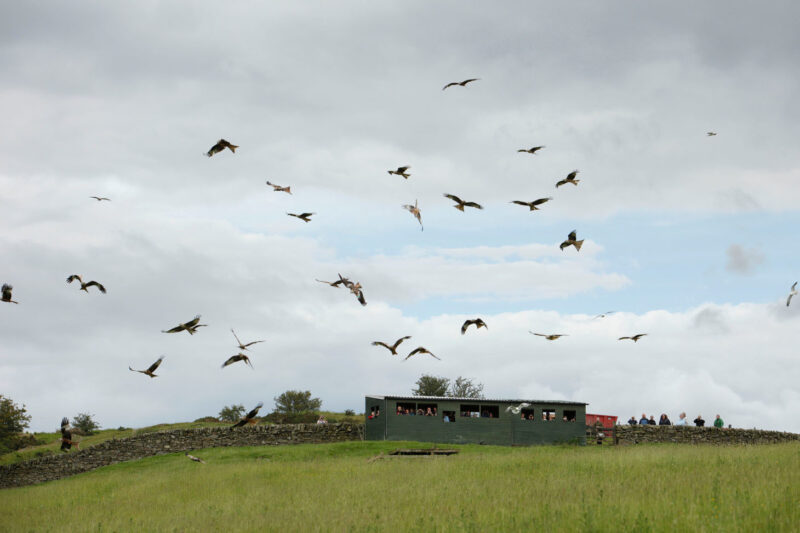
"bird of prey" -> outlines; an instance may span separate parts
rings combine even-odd
[[[17,301],[12,300],[12,294],[13,286],[8,284],[4,283],[1,289],[1,301],[9,303],[19,304]]]
[[[531,202],[526,202],[517,200],[510,202],[514,204],[528,206],[530,211],[539,210],[538,206],[549,201],[553,199],[551,196],[546,198],[542,198],[535,200]]]
[[[154,372],[159,366],[163,360],[165,356],[160,356],[157,361],[156,361],[149,367],[145,370],[138,370],[132,369],[129,365],[129,370],[136,372],[143,373],[151,378],[158,377]]]
[[[603,318],[604,318],[608,315],[615,313],[617,311],[606,311],[605,313],[599,314],[594,317],[594,319]]]
[[[240,146],[234,145],[224,139],[220,139],[214,146],[212,146],[206,154],[209,157],[211,157],[217,153],[221,152],[226,148],[230,149],[231,151],[235,153],[235,149]]]
[[[506,412],[511,412],[514,414],[519,414],[523,408],[525,408],[531,405],[530,403],[526,402],[522,402],[517,406],[508,405],[506,409]]]
[[[394,355],[398,355],[397,348],[403,341],[411,338],[411,336],[404,336],[397,340],[393,345],[389,345],[383,342],[379,341],[375,341],[370,344],[376,346],[382,346],[386,348]]]
[[[220,367],[223,368],[232,364],[239,361],[243,361],[253,369],[252,363],[251,363],[249,358],[246,354],[239,353],[228,358]]]
[[[347,280],[343,283],[358,300],[361,304],[363,306],[367,305],[362,289],[360,282],[354,282]]]
[[[186,323],[180,324],[172,329],[166,330],[162,330],[162,332],[167,333],[175,333],[186,330],[190,335],[193,335],[199,327],[205,327],[208,325],[202,324],[198,324],[201,315],[197,315],[190,321]]]
[[[111,201],[110,198],[105,197],[91,196],[89,197],[95,199],[99,202],[102,201]]]
[[[717,133],[712,131],[707,132],[707,134],[708,137],[715,136],[717,135]]]
[[[238,344],[238,348],[241,350],[248,350],[248,347],[254,344],[264,342],[266,342],[263,340],[254,341],[244,344],[240,341],[238,337],[235,333],[233,329],[231,327],[231,330]]]
[[[307,223],[310,222],[310,218],[311,216],[317,214],[315,213],[310,213],[307,212],[299,214],[287,213],[287,215],[298,218],[302,220]]]
[[[266,185],[270,186],[273,188],[274,192],[285,192],[291,195],[291,188],[290,186],[284,187],[274,184],[267,180]]]
[[[191,460],[195,462],[199,462],[200,463],[205,464],[205,461],[195,456],[191,455],[187,452],[185,452],[185,456]]]
[[[480,318],[470,320],[466,320],[463,324],[461,328],[461,334],[463,335],[466,333],[467,329],[470,325],[475,325],[477,330],[482,327],[489,329],[484,321]]]
[[[576,230],[571,231],[566,240],[560,244],[560,248],[562,251],[567,247],[573,245],[579,252],[584,240],[577,240]]]
[[[347,278],[342,277],[341,274],[338,274],[339,278],[337,281],[332,282],[321,280],[315,278],[316,281],[330,285],[332,287],[337,288],[341,283],[348,287],[353,283]]]
[[[88,293],[88,287],[97,286],[100,292],[104,294],[106,293],[105,287],[101,284],[95,281],[90,281],[86,283],[83,282],[81,276],[76,274],[74,275],[70,275],[66,280],[67,283],[71,283],[75,280],[78,280],[81,286],[80,289]]]
[[[442,90],[444,90],[452,86],[459,86],[466,87],[467,84],[476,81],[481,80],[478,78],[472,78],[474,79],[469,79],[459,82],[452,82],[445,85]]]
[[[60,451],[67,452],[74,445],[79,448],[79,443],[72,440],[72,435],[71,431],[72,429],[69,425],[69,420],[67,417],[63,417],[61,423],[61,442]]]
[[[529,149],[519,149],[518,152],[525,153],[534,154],[541,149],[542,149],[546,146],[536,146]]]
[[[570,336],[566,334],[547,334],[535,333],[531,331],[528,332],[532,334],[534,334],[532,335],[543,337],[550,341],[553,341],[558,339],[561,337],[566,336]]]
[[[408,210],[418,221],[421,227],[421,231],[425,231],[422,223],[421,212],[418,207],[417,200],[415,200],[415,204],[413,206],[408,204],[403,205],[402,208]]]
[[[455,202],[458,204],[453,207],[463,212],[465,207],[473,207],[481,210],[484,208],[480,204],[473,202],[467,202],[462,200],[458,197],[454,195],[445,193],[443,196]]]
[[[421,347],[418,347],[412,351],[405,357],[404,361],[409,359],[411,357],[419,353],[432,355],[431,356],[438,360],[442,360],[441,359],[425,348],[420,346]]]
[[[390,175],[394,174],[395,175],[401,176],[407,179],[411,176],[410,175],[407,171],[411,167],[409,166],[402,166],[400,167],[399,167],[395,170],[387,170]]]
[[[255,419],[255,418],[259,410],[263,405],[263,402],[259,402],[254,409],[253,409],[246,414],[245,417],[231,427],[231,429],[243,426],[247,424],[254,424],[258,422]]]
[[[576,175],[580,172],[578,170],[574,170],[568,174],[566,178],[557,182],[555,187],[557,188],[568,183],[570,183],[576,186],[580,180],[576,179]]]
[[[786,306],[788,307],[790,304],[792,297],[798,294],[798,292],[796,289],[798,282],[795,282],[791,287],[790,292],[787,299]],[[5,285],[3,288],[3,298],[5,302]]]
[[[632,340],[636,342],[642,337],[647,335],[646,333],[644,334],[638,334],[631,336],[624,336],[619,338],[618,340]]]

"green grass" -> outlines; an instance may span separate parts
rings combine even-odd
[[[534,531],[796,531],[800,520],[800,443],[755,446],[688,446],[684,445],[495,447],[485,446],[456,446],[462,453],[448,457],[390,457],[368,462],[368,457],[400,447],[429,445],[383,442],[349,442],[336,444],[206,449],[194,452],[209,463],[197,464],[176,453],[116,465],[42,485],[0,491],[1,530],[8,531]]]

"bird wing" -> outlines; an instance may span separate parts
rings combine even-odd
[[[791,290],[793,291],[796,290],[796,289],[798,282],[797,281],[791,286]]]
[[[221,368],[223,368],[240,360],[242,360],[242,358],[238,354],[228,358],[222,365]]]
[[[106,291],[105,287],[101,284],[95,281],[91,281],[86,284],[86,288],[93,286],[97,286],[101,293],[106,293]]]
[[[574,180],[576,176],[579,172],[578,170],[574,170],[568,174],[566,179],[569,180]]]
[[[67,417],[63,417],[61,423],[61,430],[62,432],[66,430],[69,426],[69,420]]]
[[[396,344],[394,347],[391,347],[385,343],[380,341],[375,341],[371,343],[371,345],[376,346],[382,346],[390,350],[390,351],[394,351],[393,348],[396,348]]]
[[[517,205],[530,206],[531,204],[532,203],[517,200],[509,202]]]
[[[559,186],[563,185],[567,183],[567,180],[566,179],[562,179],[556,183],[556,188],[561,187]]]
[[[404,336],[399,339],[394,343],[393,348],[395,349],[404,341],[411,338],[411,336]]]
[[[315,215],[315,213],[314,213],[305,212],[300,215],[299,214],[299,218],[307,218],[313,215]]]
[[[786,303],[787,308],[790,304],[791,300],[794,295],[793,291],[792,293],[789,294]]]
[[[423,347],[417,347],[416,349],[412,350],[406,358],[410,357],[419,353],[428,353],[428,351]]]
[[[618,340],[625,340],[632,339],[632,337],[626,336],[618,338]]]
[[[167,333],[173,333],[182,331],[186,329],[185,325],[181,324],[168,330],[162,330],[162,332]]]
[[[468,79],[463,81],[458,85],[467,86],[465,85],[471,82],[480,80],[477,78],[473,78],[475,79]]]
[[[81,284],[83,283],[80,275],[74,274],[76,275],[71,275],[67,277],[66,281],[67,283],[71,283],[75,280],[77,279]]]
[[[450,82],[444,86],[442,90],[444,90],[449,87],[457,85],[459,85],[459,83],[457,82]]]
[[[188,322],[181,325],[183,328],[187,329],[191,329],[195,327],[198,323],[201,317],[200,315],[196,315],[192,320]]]
[[[358,293],[357,298],[361,305],[363,306],[367,305],[367,303],[364,296],[363,291],[358,291]]]
[[[404,173],[412,167],[408,166],[401,166],[403,167],[398,167],[397,171],[395,171],[399,174],[403,174]]]
[[[464,202],[458,197],[454,195],[445,193],[443,196],[454,201],[459,204],[464,204]]]
[[[259,402],[256,407],[246,414],[245,418],[246,420],[250,420],[256,416],[260,408],[263,406],[263,402]]]
[[[235,333],[233,329],[231,327],[231,331],[235,338],[239,346],[243,345],[242,344],[240,340],[236,334]],[[318,279],[317,281],[319,281]]]
[[[480,318],[477,318],[475,322],[477,327],[483,327],[487,329],[488,329],[488,325]]]
[[[155,371],[159,366],[163,360],[165,356],[160,356],[146,371],[151,373]]]
[[[263,340],[256,340],[258,341],[253,341],[246,344],[243,346],[246,348],[257,343],[266,342]]]
[[[568,240],[573,241],[575,241],[577,238],[576,230],[574,230],[568,234]]]
[[[552,200],[552,197],[548,197],[544,198],[540,198],[530,203],[535,206],[540,205],[549,201]]]
[[[634,336],[633,335],[632,339],[637,340],[642,337],[645,336],[647,336],[647,334],[638,334]]]
[[[473,207],[482,210],[483,208],[481,205],[475,202],[473,202],[469,201],[471,202],[466,202],[462,205],[469,207]]]
[[[466,333],[468,326],[474,323],[472,320],[468,320],[464,322],[461,328],[461,334],[463,335]]]

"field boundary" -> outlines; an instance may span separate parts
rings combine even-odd
[[[207,448],[233,446],[257,446],[352,441],[363,440],[363,424],[340,423],[336,424],[291,424],[260,426],[248,426],[236,429],[224,428],[199,428],[158,431],[119,439],[111,439],[82,450],[43,457],[7,465],[0,465],[0,489],[30,485],[63,478],[105,466],[152,456]]]

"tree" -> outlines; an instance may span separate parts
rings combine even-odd
[[[19,435],[28,427],[31,417],[26,414],[25,406],[19,407],[9,398],[0,395],[0,453],[4,453],[11,450],[17,449],[20,442]]]
[[[238,405],[234,404],[232,405],[223,407],[219,413],[218,417],[220,421],[229,422],[237,422],[244,416],[245,412],[245,407],[240,404]]]
[[[416,381],[416,389],[412,389],[412,394],[415,396],[445,396],[447,392],[450,381],[448,378],[427,375],[423,375]]]
[[[96,430],[100,428],[99,424],[93,419],[94,415],[87,413],[78,413],[73,420],[72,425],[84,435],[92,435]]]
[[[459,376],[451,385],[446,395],[452,397],[472,398],[481,399],[483,398],[483,384],[479,383],[474,383],[472,379]]]
[[[302,413],[316,413],[321,409],[322,401],[318,398],[311,398],[311,391],[299,391],[289,390],[274,399],[276,405],[275,412],[286,415],[294,415]]]

